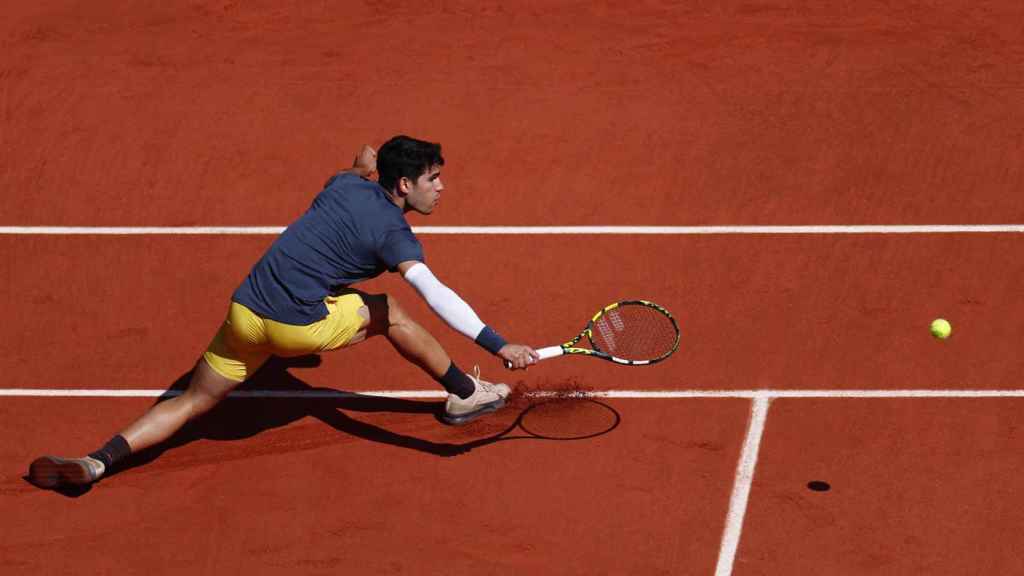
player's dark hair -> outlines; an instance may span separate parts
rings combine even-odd
[[[394,190],[400,178],[405,177],[414,181],[433,166],[440,166],[444,164],[444,160],[441,154],[441,144],[416,139],[403,135],[392,137],[378,149],[377,161],[378,181],[381,186],[387,190]]]

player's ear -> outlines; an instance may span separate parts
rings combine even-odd
[[[406,177],[400,177],[397,183],[397,191],[399,195],[404,196],[408,195],[412,187],[412,183],[410,179]]]

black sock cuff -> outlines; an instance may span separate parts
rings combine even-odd
[[[452,362],[449,367],[444,376],[438,379],[447,392],[454,394],[463,399],[467,398],[475,392],[475,385],[471,379]]]
[[[111,468],[112,466],[131,454],[131,449],[125,438],[120,435],[116,435],[99,450],[88,455],[88,456],[96,459],[102,461],[107,469]]]

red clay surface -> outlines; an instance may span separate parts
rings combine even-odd
[[[34,433],[2,446],[3,481],[0,496],[5,515],[0,531],[2,565],[19,573],[107,573],[131,565],[152,574],[209,573],[321,573],[353,570],[360,573],[551,574],[632,573],[710,573],[714,565],[749,403],[741,400],[610,401],[622,418],[618,427],[605,436],[582,441],[512,440],[495,442],[451,459],[354,435],[354,420],[441,445],[466,443],[496,434],[515,418],[511,410],[463,429],[440,426],[431,414],[409,412],[423,402],[385,402],[386,412],[366,412],[321,401],[231,399],[203,425],[199,440],[168,450],[150,463],[108,478],[74,501],[11,479],[22,472],[20,464],[53,447],[56,437],[67,450],[88,450],[91,438],[111,431],[109,421],[131,419],[148,405],[148,400],[17,399],[0,404],[0,418],[13,429],[36,428],[41,411],[65,415],[47,424],[48,434]]]
[[[1024,270],[1017,236],[948,236],[788,237],[424,237],[427,259],[438,276],[456,288],[485,320],[510,337],[539,346],[556,344],[574,335],[599,307],[616,299],[642,297],[661,303],[681,317],[683,354],[666,363],[630,371],[578,358],[558,358],[526,373],[508,374],[487,354],[445,326],[401,279],[391,276],[362,285],[368,291],[390,291],[446,346],[463,367],[480,362],[488,374],[527,381],[576,379],[595,389],[904,388],[1021,388],[1024,360],[1017,352],[1024,314],[1018,298]],[[165,386],[191,367],[223,319],[231,294],[270,237],[0,237],[0,246],[13,255],[11,295],[21,295],[0,329],[9,351],[0,361],[6,387],[149,388]],[[383,339],[324,356],[324,366],[309,378],[318,385],[347,389],[437,388],[415,368],[399,359]],[[941,344],[931,337],[927,325],[938,315],[950,319],[954,333]],[[567,244],[587,248],[556,264],[551,257]],[[41,349],[50,351],[43,370],[34,358]]]
[[[1018,479],[1024,471],[1020,415],[1024,399],[857,400],[852,399],[778,400],[772,404],[761,448],[758,467],[734,574],[741,576],[786,574],[875,575],[933,574],[1018,574],[1024,572],[1024,555],[1020,553],[1021,534],[1014,527],[1024,523]],[[826,480],[833,488],[827,492],[810,492],[805,485],[811,480]]]
[[[986,223],[1024,221],[1020,190],[1024,187],[1021,31],[1024,9],[1020,2],[957,0],[890,7],[877,2],[795,2],[635,3],[601,7],[573,1],[485,8],[466,0],[431,8],[408,0],[339,7],[328,3],[198,1],[164,6],[101,0],[84,5],[55,0],[8,7],[1,29],[0,187],[20,199],[0,213],[0,225],[275,225],[304,207],[329,172],[348,161],[362,142],[379,143],[395,132],[433,137],[446,145],[453,194],[473,194],[473,204],[440,214],[435,224],[769,224]]]
[[[6,6],[0,34],[0,225],[284,225],[301,213],[329,174],[347,164],[358,147],[403,132],[445,144],[447,193],[439,214],[413,225],[966,224],[1024,222],[1023,5],[962,0],[891,7],[869,2],[632,3],[605,7],[570,1],[488,8],[466,1],[432,7],[401,1],[344,7],[313,3],[198,1],[172,4],[47,1]],[[76,454],[93,449],[149,404],[147,400],[5,398],[1,403],[0,570],[13,573],[282,573],[710,573],[715,563],[749,401],[614,401],[623,423],[608,435],[576,443],[500,442],[447,458],[436,455],[499,428],[512,411],[468,432],[443,428],[417,402],[345,406],[345,412],[391,433],[341,417],[337,403],[236,401],[186,442],[106,480],[76,499],[33,489],[21,479],[31,458],[45,452]],[[647,297],[670,307],[683,321],[683,349],[665,364],[635,371],[579,359],[559,359],[514,377],[530,387],[577,386],[598,389],[893,388],[1022,388],[1024,368],[1019,352],[1024,245],[1019,235],[828,237],[424,237],[430,264],[490,322],[514,339],[545,346],[572,335],[597,307],[622,297]],[[1011,489],[1022,447],[1007,423],[1021,401],[782,401],[772,405],[736,566],[736,574],[1017,572],[1021,496]],[[230,293],[271,237],[46,237],[0,236],[0,364],[5,388],[160,388],[179,382],[221,322]],[[371,342],[257,384],[338,389],[437,389],[381,342]],[[395,293],[466,367],[491,358],[447,329],[394,277],[365,286]],[[926,331],[936,315],[953,321],[953,338],[939,344]],[[811,494],[802,486],[820,474],[834,491]]]

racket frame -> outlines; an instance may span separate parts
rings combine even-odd
[[[655,303],[645,300],[625,300],[616,302],[604,307],[593,316],[582,331],[572,339],[558,346],[547,347],[536,350],[542,359],[565,355],[584,355],[598,357],[618,364],[631,366],[650,365],[663,361],[674,353],[678,349],[680,341],[680,332],[677,321],[667,309]],[[656,310],[667,317],[671,322],[676,334],[675,342],[670,350],[659,357],[654,359],[638,360],[630,360],[617,357],[599,349],[593,341],[593,328],[595,323],[608,312],[624,305],[642,305]],[[593,348],[575,347],[585,336]]]

